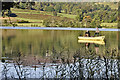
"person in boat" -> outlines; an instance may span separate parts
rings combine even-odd
[[[87,30],[85,33],[85,37],[90,37],[90,32]]]
[[[98,27],[96,27],[96,31],[94,35],[94,37],[97,36],[99,36],[99,31]]]

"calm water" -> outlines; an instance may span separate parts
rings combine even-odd
[[[93,43],[89,44],[78,42],[78,37],[79,35],[83,36],[85,32],[83,31],[70,31],[40,30],[7,30],[7,29],[2,31],[2,61],[4,62],[4,58],[6,60],[4,64],[1,61],[2,67],[2,73],[3,77],[2,78],[30,78],[73,78],[102,78],[100,79],[107,78],[120,78],[119,61],[118,45],[119,33],[120,32],[108,31],[101,31],[100,34],[105,36],[104,44],[97,44]],[[94,35],[94,31],[91,31],[91,36]],[[7,66],[7,68],[4,67]]]

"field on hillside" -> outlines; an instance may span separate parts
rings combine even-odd
[[[13,13],[17,15],[17,17],[12,17],[10,18],[13,23],[17,24],[17,26],[21,26],[34,27],[32,26],[40,27],[45,26],[43,24],[43,20],[51,18],[59,20],[60,19],[64,19],[64,18],[69,20],[73,20],[76,16],[77,15],[73,15],[58,13],[58,16],[53,16],[52,12],[38,11],[34,10],[30,10],[24,9],[25,10],[21,9],[15,9],[13,8],[11,9],[12,13]],[[8,21],[6,22],[10,22],[8,18],[6,19],[3,19],[2,21],[4,26],[5,24],[4,25],[5,21],[6,20]]]

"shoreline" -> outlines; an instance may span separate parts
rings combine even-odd
[[[27,29],[34,30],[32,29],[41,30],[73,30],[77,31],[75,30],[80,31],[78,30],[82,31],[86,31],[87,30],[92,31],[96,31],[96,28],[76,28],[66,27],[68,28],[64,27],[60,28],[62,27],[16,27],[6,26],[8,27],[4,26],[0,26],[0,29]],[[99,28],[100,31],[120,31],[120,29],[110,28]]]

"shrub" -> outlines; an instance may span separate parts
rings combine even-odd
[[[4,24],[7,24],[8,23],[7,20],[4,20]]]
[[[17,26],[18,26],[18,25],[14,23],[13,25],[14,27]]]
[[[17,21],[17,23],[29,23],[29,21],[21,20],[22,21]]]

